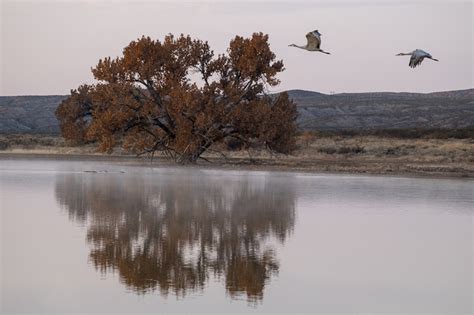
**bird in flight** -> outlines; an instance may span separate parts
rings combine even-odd
[[[408,53],[400,53],[395,56],[402,56],[409,55],[411,56],[409,64],[410,67],[414,68],[420,65],[424,59],[425,58],[427,58],[435,61],[439,61],[439,60],[432,57],[432,55],[427,52],[420,49],[417,49],[413,51]]]
[[[308,43],[304,46],[300,46],[295,44],[291,44],[288,46],[292,47],[296,47],[302,49],[304,49],[310,51],[314,51],[321,52],[327,54],[331,54],[328,52],[324,51],[320,49],[321,41],[321,35],[322,35],[317,29],[313,31],[306,34],[307,42]]]

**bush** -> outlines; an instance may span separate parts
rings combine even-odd
[[[361,146],[355,145],[357,146],[343,146],[338,148],[332,147],[323,147],[318,149],[318,152],[320,152],[328,154],[360,154],[365,152],[365,148]]]
[[[225,144],[226,144],[226,149],[229,151],[238,151],[244,148],[244,144],[241,140],[233,138],[230,139],[228,139]]]
[[[319,152],[327,154],[335,154],[337,151],[337,149],[333,147],[322,147],[318,149],[318,153]]]
[[[4,150],[8,149],[9,145],[6,141],[0,141],[0,150]]]
[[[305,131],[300,135],[300,139],[301,143],[304,147],[309,147],[312,142],[314,141],[315,137],[316,137],[314,132],[309,131]]]
[[[352,153],[357,154],[364,153],[365,151],[364,147],[356,145],[357,146],[344,146],[340,148],[338,148],[337,153],[340,154],[347,154]]]

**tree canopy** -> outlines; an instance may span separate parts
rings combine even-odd
[[[296,128],[296,107],[286,93],[270,95],[267,88],[280,84],[276,75],[284,70],[283,64],[270,49],[267,35],[255,32],[250,38],[236,37],[231,40],[226,53],[215,56],[208,43],[183,35],[176,37],[170,34],[162,42],[146,37],[142,37],[126,46],[121,57],[100,59],[92,71],[97,83],[92,85],[83,85],[72,91],[70,96],[60,104],[56,112],[64,139],[77,143],[98,142],[101,152],[111,152],[116,145],[120,145],[126,150],[139,154],[161,151],[181,163],[194,162],[215,143],[235,138],[245,144],[257,142],[276,152],[287,153],[294,149]]]

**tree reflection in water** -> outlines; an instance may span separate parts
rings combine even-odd
[[[263,290],[270,278],[278,273],[279,265],[274,248],[274,243],[283,243],[293,228],[295,217],[295,199],[293,187],[287,180],[260,177],[199,175],[197,171],[155,176],[120,174],[71,174],[59,175],[56,184],[56,196],[59,203],[68,211],[70,218],[87,226],[87,240],[91,248],[90,258],[94,266],[102,272],[118,271],[122,283],[136,292],[142,294],[158,289],[165,296],[170,292],[182,297],[191,291],[202,290],[211,276],[224,280],[227,292],[233,299],[245,293],[249,301],[256,302],[263,298]]]

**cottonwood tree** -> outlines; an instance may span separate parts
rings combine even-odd
[[[97,83],[93,85],[83,85],[72,91],[70,96],[60,104],[56,112],[64,139],[77,143],[98,142],[101,152],[111,152],[115,146],[120,144],[124,149],[138,154],[163,152],[180,163],[194,162],[215,143],[234,138],[244,143],[257,142],[276,152],[287,153],[294,149],[296,128],[295,123],[297,114],[295,105],[285,93],[270,95],[267,88],[280,84],[276,74],[284,70],[283,62],[275,60],[275,55],[270,49],[267,35],[255,32],[250,38],[234,37],[225,54],[215,55],[208,43],[182,35],[176,38],[171,34],[165,37],[163,42],[146,37],[133,41],[124,49],[122,57],[101,59],[92,71]]]

